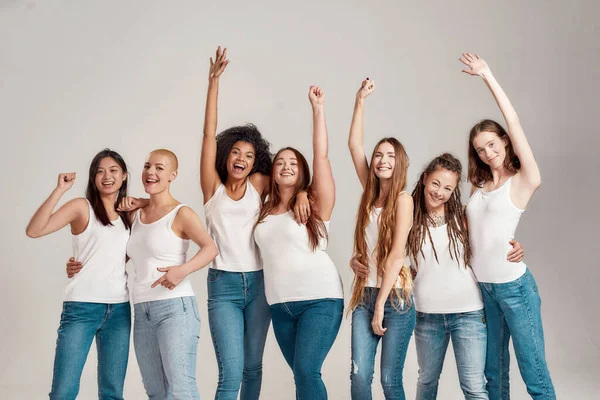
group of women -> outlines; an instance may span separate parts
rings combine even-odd
[[[337,268],[326,252],[331,214],[335,204],[335,185],[329,158],[323,89],[313,86],[308,90],[313,120],[313,153],[312,178],[308,162],[298,150],[287,146],[272,156],[269,144],[254,125],[236,126],[217,134],[219,80],[230,60],[220,46],[210,67],[200,171],[207,230],[192,209],[170,196],[170,185],[177,178],[178,158],[165,148],[149,153],[141,176],[148,199],[127,196],[128,170],[120,154],[107,149],[97,154],[90,166],[86,197],[73,199],[54,212],[56,205],[75,180],[75,173],[59,174],[57,187],[33,216],[26,230],[29,237],[42,237],[70,224],[74,251],[67,265],[68,283],[65,294],[56,348],[51,399],[76,399],[82,370],[94,337],[98,352],[98,396],[102,399],[122,399],[128,356],[131,322],[129,295],[131,290],[134,310],[134,348],[145,389],[149,399],[199,399],[194,369],[201,322],[189,275],[212,262],[207,279],[209,324],[219,372],[215,399],[258,399],[261,391],[263,351],[270,322],[283,356],[293,372],[297,399],[327,399],[320,369],[337,336],[344,313],[344,293]],[[485,119],[470,129],[468,179],[472,185],[471,197],[465,208],[461,203],[460,186],[462,170],[460,161],[446,152],[431,161],[421,175],[411,195],[405,191],[409,156],[397,138],[382,138],[368,161],[363,146],[363,113],[367,97],[375,90],[375,83],[367,77],[357,92],[348,145],[363,192],[357,214],[351,267],[355,275],[348,311],[352,316],[351,399],[370,399],[377,347],[381,340],[381,383],[386,399],[404,399],[403,370],[408,345],[414,330],[419,369],[417,399],[435,399],[448,342],[452,340],[461,388],[466,399],[509,399],[509,342],[511,335],[521,375],[533,399],[556,398],[545,359],[540,300],[535,280],[522,261],[523,249],[513,238],[521,215],[540,182],[540,173],[516,113],[483,59],[465,52],[460,59],[467,67],[463,72],[483,78],[504,116],[507,128]],[[130,258],[136,275],[128,290],[125,263]],[[201,248],[193,258],[185,259],[190,239]]]

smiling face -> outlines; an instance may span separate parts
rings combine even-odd
[[[253,168],[255,159],[255,150],[253,144],[243,141],[237,141],[231,148],[227,161],[227,170],[228,176],[236,180],[244,179],[249,175]]]
[[[457,186],[459,177],[457,173],[438,166],[434,171],[428,174],[425,174],[423,179],[425,204],[428,211],[437,211],[443,208],[446,202],[449,200]]]
[[[372,170],[376,177],[380,179],[380,180],[392,178],[396,162],[396,156],[394,148],[392,144],[388,142],[382,142],[375,150],[371,164]]]
[[[100,195],[111,195],[117,193],[120,189],[127,177],[123,170],[114,158],[110,157],[104,157],[100,162],[96,171],[94,182],[97,189]]]
[[[507,143],[494,132],[486,131],[481,131],[473,138],[472,145],[480,160],[487,165],[493,170],[502,166],[506,157],[506,149]]]
[[[170,156],[169,154],[158,151],[150,153],[145,162],[142,174],[142,180],[146,193],[151,195],[156,194],[168,189],[171,181],[175,179],[177,175],[177,162],[174,156]]]
[[[273,170],[273,178],[276,184],[280,186],[290,186],[295,187],[298,183],[301,177],[301,171],[299,167],[299,161],[296,155],[292,150],[287,149],[278,153],[274,161]]]

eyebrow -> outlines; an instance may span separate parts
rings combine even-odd
[[[116,165],[112,165],[106,168],[106,169],[115,168],[119,168],[119,166],[115,164]],[[104,167],[100,167],[99,165],[98,169],[105,169]]]
[[[243,152],[242,149],[236,146],[235,146],[231,148],[233,149],[231,150],[235,149],[241,151],[239,152]],[[250,150],[245,152],[248,153],[254,154],[254,151]]]
[[[489,141],[482,146],[475,149],[477,150],[481,149],[481,148],[486,146],[490,143],[494,141],[496,139],[493,139]]]
[[[274,161],[284,160],[284,158],[283,157],[279,157]],[[291,158],[290,159],[290,160],[297,161],[297,158],[293,157]]]

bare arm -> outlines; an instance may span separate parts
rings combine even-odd
[[[176,235],[185,239],[190,239],[200,247],[200,249],[195,256],[182,265],[162,268],[157,268],[160,272],[167,272],[151,286],[154,287],[161,285],[166,287],[172,290],[188,275],[206,266],[219,254],[216,245],[203,226],[198,216],[191,208],[184,206],[178,211],[172,226],[172,230]]]
[[[324,107],[324,93],[322,89],[316,86],[311,86],[309,92],[309,98],[312,106],[313,122],[313,180],[312,184],[316,194],[317,203],[316,207],[319,213],[319,217],[324,221],[329,221],[335,202],[335,184],[330,163],[328,156],[328,135],[327,131]]]
[[[375,90],[375,83],[367,78],[362,82],[361,87],[357,93],[355,102],[348,143],[353,163],[358,177],[363,189],[367,186],[366,185],[369,173],[369,167],[364,148],[364,132],[363,125],[364,103],[367,96]]]
[[[396,207],[396,219],[393,236],[393,241],[392,248],[385,262],[383,278],[375,306],[375,313],[372,322],[373,329],[376,334],[383,335],[386,329],[383,326],[383,317],[385,304],[392,289],[395,285],[406,256],[406,244],[408,236],[413,220],[413,212],[414,206],[412,197],[409,194],[405,193],[400,195]]]
[[[212,57],[210,58],[209,82],[207,94],[204,125],[200,167],[200,180],[205,204],[213,195],[221,182],[215,164],[217,147],[216,138],[216,134],[218,115],[218,100],[219,78],[229,62],[226,58],[226,49],[222,50],[219,45],[216,53],[216,57],[214,63]]]
[[[26,235],[32,238],[36,238],[44,236],[54,232],[70,224],[72,225],[72,232],[76,234],[81,233],[87,225],[89,218],[89,213],[87,203],[84,198],[73,199],[65,204],[53,213],[54,208],[62,197],[73,185],[75,178],[75,173],[64,173],[59,175],[57,187],[53,191],[32,217],[26,229]]]
[[[493,75],[486,62],[477,55],[467,53],[462,55],[460,61],[469,66],[462,71],[471,75],[481,76],[492,94],[504,118],[507,125],[507,131],[516,154],[519,158],[521,164],[521,168],[518,174],[520,186],[525,192],[524,200],[526,204],[535,191],[541,184],[541,177],[539,169],[531,148],[524,133],[517,114],[506,94]]]

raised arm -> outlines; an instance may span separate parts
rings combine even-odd
[[[203,135],[200,166],[200,180],[205,204],[212,197],[221,182],[215,165],[217,148],[216,138],[216,134],[218,115],[217,105],[218,101],[219,79],[229,62],[226,57],[227,49],[223,49],[219,46],[216,52],[216,56],[214,61],[210,57],[209,81],[207,94]]]
[[[76,177],[75,173],[61,173],[58,177],[57,187],[53,191],[32,217],[26,229],[27,236],[34,238],[45,236],[58,230],[69,224],[72,224],[72,232],[76,234],[80,233],[84,230],[88,223],[89,217],[89,213],[86,200],[82,198],[73,199],[62,206],[56,212],[52,212],[61,198],[72,186]]]
[[[513,146],[515,152],[518,157],[521,164],[521,168],[517,175],[520,175],[518,179],[519,185],[526,193],[526,203],[541,183],[541,178],[539,169],[531,148],[524,133],[517,114],[506,94],[493,75],[486,62],[476,54],[464,53],[460,59],[467,67],[462,71],[468,74],[482,77],[493,96],[505,120],[507,127],[507,131]]]
[[[364,148],[364,135],[363,124],[364,104],[367,96],[375,90],[375,82],[368,78],[362,82],[356,96],[348,143],[353,163],[360,182],[364,190],[366,186],[369,173],[369,167]]]
[[[382,336],[386,330],[383,326],[384,306],[393,287],[395,286],[406,256],[406,244],[408,236],[413,220],[413,212],[414,206],[412,197],[407,193],[403,193],[398,197],[396,208],[396,220],[393,235],[393,239],[392,248],[385,262],[381,286],[376,300],[375,311],[372,321],[372,327],[375,333]]]
[[[184,206],[178,212],[172,226],[172,230],[176,235],[185,239],[189,239],[198,245],[200,249],[196,255],[182,265],[162,268],[158,268],[158,270],[165,273],[163,276],[153,283],[152,288],[161,285],[172,290],[188,275],[206,266],[217,256],[218,252],[216,245],[204,228],[198,216],[191,208]]]
[[[327,131],[324,107],[324,92],[319,86],[311,86],[309,90],[309,98],[312,107],[313,121],[313,189],[316,193],[317,209],[319,213],[319,217],[324,221],[329,221],[335,202],[335,184],[328,155],[328,135]]]

